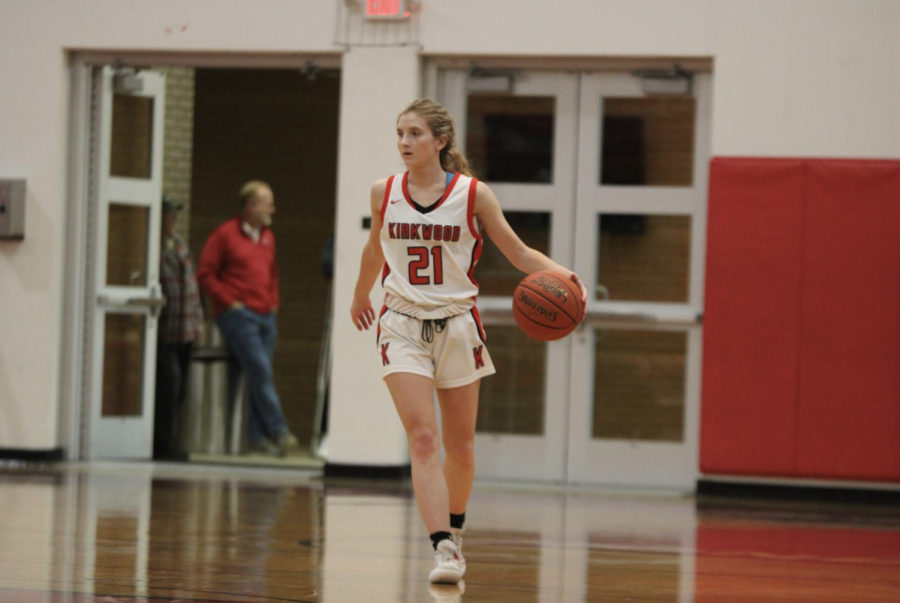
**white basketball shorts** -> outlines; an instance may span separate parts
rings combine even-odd
[[[379,319],[377,339],[383,378],[394,373],[412,373],[433,379],[437,388],[452,388],[467,385],[496,372],[486,346],[484,332],[477,315],[477,309],[454,317],[441,320],[416,319],[384,308]]]

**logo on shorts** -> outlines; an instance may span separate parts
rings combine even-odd
[[[381,350],[382,362],[383,366],[389,365],[390,363],[389,359],[387,355],[387,352],[390,342],[381,345]]]
[[[476,348],[473,348],[473,353],[475,361],[475,366],[476,370],[480,368],[485,366],[485,363],[483,359],[483,352],[485,346],[481,345]]]

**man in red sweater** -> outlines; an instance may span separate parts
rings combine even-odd
[[[217,324],[236,362],[230,363],[228,376],[229,408],[231,414],[241,369],[246,375],[249,398],[248,439],[252,451],[283,456],[298,449],[298,442],[287,427],[273,379],[272,359],[278,335],[276,318],[279,305],[279,291],[276,259],[275,238],[270,228],[275,208],[273,193],[268,184],[261,181],[252,181],[245,184],[240,191],[241,214],[219,226],[208,238],[200,258],[197,275],[200,286],[212,297]]]

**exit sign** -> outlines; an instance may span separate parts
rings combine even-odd
[[[405,19],[410,17],[410,11],[406,0],[366,0],[366,17],[373,19]]]

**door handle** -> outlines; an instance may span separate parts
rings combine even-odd
[[[678,316],[661,316],[654,312],[600,310],[592,311],[589,308],[585,323],[592,322],[596,323],[633,322],[679,325],[685,325],[702,324],[703,320],[703,313],[698,313],[690,316],[686,315],[682,317]]]
[[[121,298],[115,299],[108,295],[99,295],[97,298],[97,303],[102,306],[124,306],[146,308],[154,318],[158,318],[162,309],[166,304],[166,299],[157,288],[151,290],[151,297],[131,297],[123,299]]]
[[[145,298],[128,298],[124,300],[116,300],[107,295],[99,295],[97,299],[98,304],[104,306],[120,306],[124,305],[151,308],[161,308],[166,305],[166,301],[164,297],[156,298],[151,297]]]
[[[597,311],[593,312],[589,310],[586,318],[601,321],[622,320],[648,322],[655,322],[659,321],[659,317],[655,314],[651,313],[637,312],[625,312]]]
[[[126,302],[127,305],[132,306],[146,307],[151,309],[156,308],[163,308],[166,304],[166,300],[163,298],[129,298]]]
[[[157,318],[161,315],[162,309],[166,304],[166,298],[162,293],[160,285],[157,283],[151,287],[149,298],[131,298],[127,301],[129,305],[136,305],[148,308],[152,317]]]

